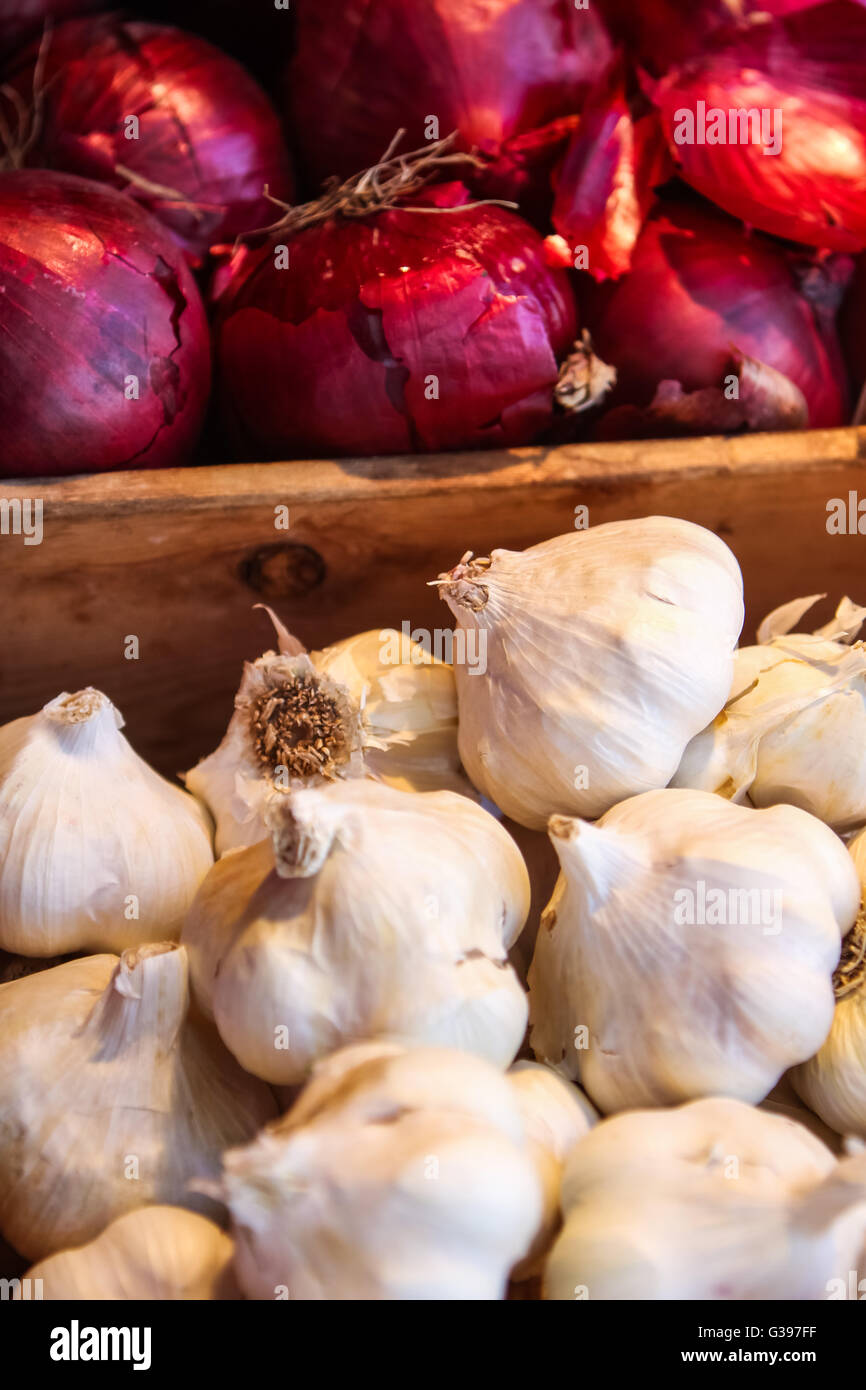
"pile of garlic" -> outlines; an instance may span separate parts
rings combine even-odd
[[[107,696],[84,689],[0,730],[0,949],[13,954],[0,964],[0,1234],[27,1260],[47,1299],[495,1300],[522,1286],[547,1299],[839,1298],[866,1270],[866,646],[855,639],[866,611],[843,599],[833,621],[811,636],[791,633],[815,599],[788,602],[762,623],[756,647],[737,648],[744,615],[740,568],[720,538],[689,522],[654,516],[577,531],[518,553],[469,554],[434,582],[457,622],[452,667],[398,631],[370,631],[308,653],[272,612],[277,647],[247,664],[221,745],[185,775],[186,792],[160,778],[132,750]]]

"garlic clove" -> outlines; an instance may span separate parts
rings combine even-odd
[[[866,1237],[866,1160],[837,1161],[821,1142],[793,1120],[760,1112],[738,1101],[714,1098],[693,1102],[673,1110],[631,1111],[600,1123],[572,1151],[567,1161],[562,1193],[566,1221],[545,1269],[545,1296],[553,1300],[598,1299],[817,1299],[831,1296],[835,1283],[857,1267]]]
[[[842,832],[863,825],[866,814],[866,644],[849,645],[862,624],[865,611],[846,598],[841,601],[834,620],[814,634],[788,634],[788,624],[796,622],[813,600],[796,600],[767,617],[758,632],[764,643],[737,651],[729,701],[711,724],[691,741],[670,785],[713,791],[730,799],[763,807],[783,803],[797,805]]]
[[[117,1218],[90,1243],[54,1254],[30,1268],[24,1276],[42,1299],[51,1301],[230,1300],[242,1298],[232,1270],[233,1242],[216,1224],[200,1214],[172,1206],[150,1206],[137,1209]]]
[[[528,877],[520,853],[505,830],[475,802],[452,792],[406,793],[364,778],[296,791],[272,807],[272,841],[235,852],[215,865],[192,908],[182,936],[190,954],[194,992],[205,1012],[211,1013],[225,1043],[247,1070],[277,1086],[304,1082],[314,1061],[352,1040],[386,1033],[476,1051],[505,1067],[513,1058],[525,1032],[529,1006],[506,956],[523,925],[529,905]]]
[[[856,917],[859,901],[857,876],[843,843],[823,823],[788,805],[761,811],[733,805],[710,793],[665,789],[624,801],[594,824],[553,817],[551,834],[563,871],[541,925],[530,975],[531,1043],[536,1057],[579,1081],[603,1113],[643,1105],[665,1105],[705,1095],[728,1095],[758,1103],[790,1066],[811,1056],[827,1035],[833,1016],[833,975],[843,937]]]
[[[108,698],[92,688],[73,694],[63,693],[37,713],[0,728],[0,947],[30,957],[62,955],[79,951],[122,950],[145,941],[176,936],[196,890],[213,861],[210,822],[196,799],[164,780],[136,754],[121,732],[123,720]]]
[[[267,837],[266,815],[270,804],[292,789],[342,778],[368,776],[403,790],[451,789],[475,796],[461,769],[457,749],[457,710],[453,671],[405,634],[389,629],[362,633],[319,651],[308,653],[267,608],[276,630],[280,652],[269,652],[245,666],[232,717],[221,745],[184,776],[188,788],[205,801],[215,818],[217,854],[253,844]]]
[[[277,1110],[269,1089],[242,1072],[210,1027],[189,1012],[186,950],[173,943],[157,943],[124,952],[120,959],[107,955],[85,957],[0,986],[0,1229],[13,1246],[32,1260],[93,1239],[114,1217],[151,1202],[166,1202],[210,1210],[212,1205],[187,1190],[191,1179],[216,1175],[224,1147],[250,1138]]]
[[[387,1043],[348,1049],[325,1062],[292,1110],[249,1145],[225,1155],[224,1193],[232,1218],[238,1278],[248,1298],[271,1299],[281,1290],[296,1300],[502,1299],[510,1269],[527,1248],[542,1217],[542,1199],[536,1169],[527,1150],[522,1119],[512,1088],[502,1073],[481,1058],[442,1049],[415,1047],[398,1053]]]
[[[459,662],[455,666],[460,720],[459,751],[472,782],[510,818],[531,829],[544,829],[551,814],[578,815],[593,819],[627,796],[667,785],[688,743],[722,707],[730,687],[733,656],[743,619],[742,578],[732,553],[718,537],[700,527],[668,516],[606,524],[561,536],[523,552],[494,551],[490,557],[464,560],[437,581],[465,643],[470,635],[487,649],[484,675]]]

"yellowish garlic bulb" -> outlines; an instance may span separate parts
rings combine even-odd
[[[866,909],[861,909],[856,924],[845,940],[841,959],[835,975],[836,1006],[829,1034],[815,1056],[793,1070],[790,1079],[799,1096],[834,1132],[866,1138]],[[866,900],[866,831],[861,831],[848,846],[859,875],[862,890]]]
[[[866,822],[866,643],[850,644],[861,626],[866,611],[844,598],[833,621],[812,635],[790,634],[789,630],[822,594],[786,605],[767,617],[759,630],[760,644],[737,651],[728,702],[712,723],[689,744],[671,785],[712,791],[734,801],[765,807],[781,803],[796,805],[843,832]]]
[[[545,1297],[555,1300],[814,1300],[830,1298],[837,1282],[859,1266],[866,1241],[866,1157],[838,1161],[822,1143],[799,1124],[730,1099],[711,1098],[670,1110],[632,1111],[602,1122],[573,1149],[566,1163],[562,1194],[565,1223],[545,1269]]]
[[[237,1299],[241,1297],[232,1269],[233,1242],[211,1219],[180,1207],[159,1205],[140,1208],[117,1218],[90,1243],[49,1256],[26,1271],[32,1296],[35,1289],[45,1301],[196,1301]]]
[[[490,1300],[503,1298],[510,1269],[527,1250],[543,1218],[542,1192],[515,1092],[504,1074],[483,1059],[451,1050],[384,1043],[345,1049],[322,1063],[292,1110],[247,1146],[225,1155],[223,1194],[231,1214],[237,1276],[246,1296],[256,1299],[327,1300]]]
[[[528,874],[517,847],[498,821],[473,801],[453,792],[407,793],[363,778],[295,792],[272,808],[272,839],[223,857],[208,875],[184,926],[183,941],[189,951],[194,992],[202,1008],[213,1017],[225,1043],[247,1070],[277,1086],[304,1082],[314,1062],[352,1040],[387,1033],[479,1053],[504,1066],[514,1059],[527,1022],[527,999],[506,957],[526,918],[529,902]]]
[[[100,950],[119,951],[150,940],[176,938],[188,907],[213,860],[210,821],[195,798],[161,778],[133,750],[122,733],[123,719],[105,695],[92,688],[73,694],[63,693],[36,714],[0,727],[0,947],[31,957]]]
[[[742,578],[735,558],[720,538],[700,527],[668,516],[600,525],[558,537],[520,553],[497,549],[489,558],[467,558],[437,581],[468,651],[470,636],[485,662],[455,662],[459,711],[459,752],[472,782],[508,816],[530,829],[543,829],[553,813],[594,818],[625,797],[668,784],[688,743],[720,709],[729,691],[734,651],[743,621]]]
[[[354,776],[369,776],[398,789],[420,791],[448,789],[474,794],[461,771],[457,749],[457,706],[453,670],[408,636],[389,629],[368,631],[309,654],[268,609],[276,629],[279,649],[246,664],[230,724],[219,747],[185,775],[186,786],[206,802],[215,820],[217,854],[256,843],[267,837],[265,817],[270,802],[294,788]]]
[[[172,943],[158,943],[124,952],[122,956],[101,955],[82,958],[0,986],[0,1231],[19,1252],[33,1260],[93,1239],[110,1221],[131,1209],[159,1201],[209,1209],[211,1203],[189,1191],[189,1181],[215,1175],[224,1147],[249,1139],[277,1110],[269,1089],[243,1072],[207,1023],[189,1014],[186,950]]]
[[[595,823],[553,817],[550,831],[563,871],[541,924],[530,974],[531,1042],[537,1057],[579,1081],[603,1113],[645,1105],[665,1105],[706,1095],[726,1095],[758,1103],[789,1067],[811,1056],[826,1038],[834,1015],[833,975],[844,938],[856,917],[861,893],[856,872],[843,843],[826,825],[797,808],[783,805],[760,811],[730,803],[710,793],[665,789],[624,801]]]

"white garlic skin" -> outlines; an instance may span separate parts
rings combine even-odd
[[[800,807],[842,832],[866,822],[866,650],[861,643],[855,648],[816,636],[795,634],[778,637],[765,645],[743,648],[736,653],[729,705],[690,744],[670,785],[714,791],[735,801],[766,807],[784,803]]]
[[[13,1247],[32,1260],[93,1239],[111,1221],[130,1209],[160,1201],[212,1211],[213,1203],[189,1189],[190,1180],[217,1176],[223,1149],[248,1138],[277,1113],[269,1088],[243,1073],[210,1026],[189,1015],[186,951],[173,943],[155,943],[122,954],[85,957],[0,986],[0,1230]]]
[[[514,1093],[504,1074],[480,1058],[444,1049],[420,1047],[405,1050],[368,1044],[342,1051],[324,1062],[290,1113],[266,1129],[251,1145],[225,1155],[224,1193],[232,1218],[237,1276],[247,1297],[266,1300],[285,1289],[290,1300],[494,1300],[503,1298],[510,1268],[527,1250],[543,1217],[542,1193]]]
[[[313,1063],[352,1040],[386,1033],[476,1052],[505,1067],[514,1058],[524,1035],[528,1014],[527,998],[506,958],[530,907],[528,875],[517,847],[496,820],[473,801],[452,792],[407,793],[362,778],[294,792],[284,809],[304,863],[286,865],[284,854],[265,842],[219,860],[204,883],[182,932],[190,954],[193,988],[201,1007],[213,1017],[225,1043],[247,1070],[276,1086],[305,1082]]]
[[[150,940],[176,939],[196,891],[213,860],[210,821],[196,799],[163,779],[136,754],[120,731],[123,721],[110,700],[92,688],[73,695],[63,693],[37,714],[0,727],[0,947],[32,958],[82,951],[120,951]]]
[[[550,1068],[537,1063],[522,1061],[514,1064],[507,1074],[521,1111],[530,1152],[536,1165],[544,1194],[544,1218],[532,1246],[525,1259],[512,1271],[512,1279],[519,1281],[537,1275],[561,1222],[560,1196],[563,1167],[567,1155],[598,1121],[598,1115],[588,1100],[576,1087]]]
[[[849,1159],[839,1164],[821,1142],[793,1120],[763,1113],[736,1100],[711,1098],[670,1110],[632,1111],[602,1122],[575,1147],[566,1164],[562,1193],[565,1222],[543,1276],[546,1298],[556,1300],[815,1300],[828,1298],[834,1281],[857,1269],[866,1242],[866,1159]]]
[[[486,642],[486,674],[474,674],[459,662],[455,667],[459,705],[459,751],[471,781],[510,817],[530,829],[543,829],[552,813],[595,818],[625,797],[668,784],[688,743],[717,714],[729,692],[734,651],[743,621],[742,578],[735,558],[718,536],[698,526],[666,516],[605,524],[556,538],[522,552],[495,550],[488,561],[471,561],[440,577],[440,590],[461,629],[476,629]]]
[[[852,939],[851,948],[855,963],[847,984],[841,984],[830,1032],[815,1056],[793,1070],[790,1079],[798,1095],[832,1129],[840,1134],[866,1139],[866,959],[866,938],[861,917]],[[866,831],[862,832],[848,845],[866,895]]]
[[[291,789],[336,778],[368,776],[401,790],[422,791],[447,789],[475,795],[460,767],[457,745],[457,696],[452,668],[401,633],[388,629],[367,631],[308,654],[271,612],[279,640],[279,653],[266,653],[255,662],[246,663],[232,718],[220,746],[184,775],[187,787],[204,801],[216,821],[216,854],[257,843],[268,836],[266,817],[270,803]],[[251,710],[268,689],[299,679],[311,679],[335,700],[341,711],[341,748],[324,776],[280,774],[279,779],[257,754],[251,733]]]
[[[710,793],[665,789],[622,802],[595,824],[555,817],[550,828],[563,871],[539,932],[530,978],[531,1040],[535,1056],[578,1080],[603,1113],[641,1106],[668,1105],[706,1095],[724,1095],[760,1102],[788,1067],[811,1056],[827,1036],[834,1014],[833,974],[845,935],[857,915],[860,893],[856,872],[841,840],[820,821],[789,805],[760,811],[732,804]],[[698,895],[722,893],[728,924],[702,923]],[[768,896],[743,899],[738,895],[759,890]]]
[[[54,1254],[30,1268],[25,1276],[34,1288],[40,1280],[42,1298],[47,1301],[174,1301],[235,1300],[241,1297],[232,1269],[233,1241],[212,1221],[198,1213],[178,1207],[159,1205],[139,1208],[116,1219],[88,1244]]]

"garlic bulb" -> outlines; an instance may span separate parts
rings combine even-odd
[[[0,1231],[19,1252],[33,1260],[94,1238],[115,1216],[153,1201],[200,1207],[203,1201],[187,1190],[189,1180],[216,1173],[224,1147],[246,1140],[277,1111],[268,1087],[244,1074],[209,1027],[189,1014],[186,951],[173,943],[145,945],[116,956],[87,956],[0,986]]]
[[[504,1066],[512,1060],[523,1038],[527,1019],[527,999],[507,961],[507,953],[525,921],[529,900],[528,876],[520,854],[507,832],[476,803],[453,792],[408,793],[363,778],[297,791],[272,807],[273,839],[232,853],[216,864],[202,886],[182,933],[190,956],[194,995],[213,1018],[225,1043],[247,1070],[276,1085],[305,1081],[312,1063],[345,1043],[384,1032],[477,1052]]]
[[[560,1194],[563,1165],[569,1152],[597,1121],[598,1117],[594,1109],[578,1089],[548,1067],[526,1061],[515,1063],[507,1074],[518,1101],[531,1154],[536,1164],[544,1195],[544,1213],[541,1225],[528,1255],[512,1272],[512,1279],[521,1280],[536,1274],[560,1224]]]
[[[798,1095],[833,1131],[866,1139],[866,911],[861,911],[856,923],[844,942],[842,956],[834,978],[837,1002],[830,1032],[815,1056],[793,1070],[790,1079]],[[866,831],[862,831],[851,843],[849,847],[860,878],[862,890],[866,896]]]
[[[525,1253],[542,1219],[542,1196],[515,1093],[504,1074],[481,1058],[445,1049],[418,1047],[406,1051],[388,1043],[347,1049],[322,1063],[292,1110],[246,1146],[225,1155],[223,1193],[232,1218],[237,1278],[247,1296],[255,1299],[328,1300],[491,1300],[503,1297],[510,1267]]]
[[[43,1300],[130,1301],[224,1300],[241,1298],[232,1270],[233,1242],[216,1224],[200,1214],[172,1206],[151,1206],[137,1209],[117,1218],[90,1243],[52,1255],[29,1269],[26,1276],[32,1287],[39,1287]]]
[[[565,1223],[545,1270],[545,1295],[553,1300],[798,1300],[827,1298],[836,1279],[846,1279],[861,1257],[866,1237],[866,1158],[851,1158],[839,1163],[820,1141],[794,1121],[760,1112],[737,1101],[713,1098],[697,1101],[674,1110],[635,1111],[602,1122],[576,1146],[567,1160],[562,1192]]]
[[[318,652],[308,653],[268,609],[277,632],[279,648],[246,665],[227,732],[218,748],[185,775],[186,786],[205,801],[216,820],[216,853],[257,843],[268,836],[264,817],[271,800],[292,788],[338,778],[368,775],[403,790],[472,790],[461,771],[457,749],[457,709],[453,670],[406,634],[387,629],[359,634]]]
[[[729,701],[712,723],[690,743],[671,785],[718,792],[729,799],[764,807],[784,802],[801,807],[842,832],[866,822],[866,644],[848,645],[859,629],[866,611],[843,598],[834,621],[813,635],[787,635],[789,624],[795,623],[820,595],[792,602],[769,616],[759,631],[764,643],[737,651]]]
[[[551,813],[596,817],[626,796],[667,785],[689,741],[720,709],[729,691],[734,650],[743,620],[742,580],[736,560],[720,538],[696,525],[664,516],[606,524],[561,536],[522,552],[494,551],[490,558],[465,559],[437,582],[467,644],[469,634],[485,647],[486,674],[456,662],[460,755],[472,782],[510,817],[529,828],[543,829]]]
[[[193,797],[164,780],[135,753],[121,732],[123,719],[106,696],[93,689],[61,694],[36,714],[0,727],[0,947],[34,958],[81,951],[120,950],[151,940],[178,937],[182,920],[213,858],[210,825],[205,811]]]
[[[664,1105],[705,1095],[727,1095],[757,1103],[788,1067],[811,1056],[827,1036],[833,1017],[833,975],[844,936],[856,917],[861,891],[850,855],[831,829],[799,809],[784,805],[761,811],[732,804],[710,793],[665,789],[624,801],[594,824],[557,816],[549,828],[563,870],[540,930],[530,974],[531,1040],[536,1056],[579,1080],[603,1113],[644,1105]]]

